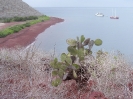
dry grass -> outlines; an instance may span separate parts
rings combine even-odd
[[[106,53],[100,56],[99,58],[88,61],[89,60],[85,61],[93,64],[94,67],[98,68],[97,71],[99,72],[93,72],[92,75],[93,75],[91,79],[95,81],[96,82],[96,86],[95,86],[94,90],[97,90],[103,92],[107,98],[108,97],[110,99],[133,99],[133,91],[130,90],[132,90],[133,86],[130,86],[131,87],[129,90],[129,83],[131,83],[133,85],[133,69],[131,65],[128,60],[126,60],[125,56],[118,52],[112,52],[108,54],[106,54]]]
[[[52,70],[49,65],[50,60],[53,59],[52,53],[47,53],[38,49],[34,47],[30,47],[26,49],[21,48],[11,49],[0,49],[0,99],[82,99],[81,92],[77,90],[76,89],[75,82],[73,81],[68,81],[64,82],[56,88],[51,86],[50,82],[51,82],[52,78],[51,73]],[[112,52],[112,53],[102,55],[97,59],[98,58],[93,58],[87,57],[85,62],[86,64],[90,63],[90,69],[92,67],[96,69],[95,72],[93,70],[91,74],[92,74],[91,80],[96,81],[96,85],[92,86],[91,90],[101,91],[102,92],[110,99],[133,99],[133,91],[129,90],[128,84],[129,82],[133,84],[133,78],[131,74],[133,71],[130,65],[123,55],[116,53]]]

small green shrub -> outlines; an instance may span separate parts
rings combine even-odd
[[[14,17],[13,20],[19,22],[20,21],[24,21],[24,18],[22,17]]]
[[[0,38],[3,37],[4,37],[10,34],[14,33],[14,31],[8,28],[6,29],[5,29],[2,31],[0,31]]]
[[[5,36],[3,31],[0,31],[0,38],[5,37]]]
[[[31,16],[27,17],[14,17],[14,21],[20,21],[33,20],[38,19],[38,17],[36,16]]]
[[[44,20],[40,21],[43,22],[44,22]]]
[[[21,29],[24,29],[25,28],[24,24],[20,25],[19,25]]]
[[[30,25],[34,25],[34,24],[38,23],[38,20],[32,20],[34,21],[30,21]]]
[[[29,20],[34,20],[39,18],[36,16],[30,16],[26,18]]]
[[[34,20],[38,19],[40,17],[34,16],[22,17],[16,17],[18,16],[11,18],[1,18],[0,20],[5,23],[8,23],[13,21],[20,22],[21,21]]]
[[[4,19],[3,21],[4,23],[8,23],[12,21],[12,19]]]
[[[22,30],[21,26],[17,25],[9,28],[10,29],[15,33],[20,31],[21,30]]]
[[[30,27],[31,26],[29,22],[26,23],[22,25],[26,26],[24,27]]]

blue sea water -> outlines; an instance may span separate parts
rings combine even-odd
[[[36,9],[42,13],[49,16],[58,17],[64,19],[65,21],[61,23],[57,23],[57,24],[52,26],[44,31],[43,33],[39,34],[35,41],[36,45],[39,45],[39,49],[40,48],[48,51],[54,49],[54,45],[55,46],[56,52],[60,53],[65,52],[68,50],[66,49],[68,45],[66,43],[66,39],[71,38],[75,38],[78,36],[84,35],[87,39],[88,37],[94,40],[98,38],[102,39],[103,43],[102,46],[99,47],[95,46],[91,49],[94,51],[96,51],[100,49],[104,49],[106,51],[119,51],[124,54],[129,55],[133,55],[133,44],[132,46],[133,40],[133,8],[60,8],[56,7],[54,8],[46,7],[42,8],[34,8]],[[116,11],[116,16],[120,17],[119,18],[118,20],[116,19],[110,19],[110,17],[112,14],[112,9]],[[100,12],[104,14],[106,16],[102,17],[98,17],[94,15],[98,12]]]

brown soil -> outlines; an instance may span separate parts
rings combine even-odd
[[[35,41],[35,39],[38,35],[39,34],[46,30],[48,28],[52,25],[55,25],[56,23],[63,22],[64,20],[59,18],[51,17],[50,20],[44,21],[46,22],[41,22],[39,23],[26,28],[17,33],[12,34],[7,36],[3,38],[0,38],[0,48],[9,48],[13,47],[18,46],[26,47],[27,46],[33,42]],[[14,22],[12,23],[6,23],[5,25],[1,26],[0,25],[0,29],[4,29],[3,28],[18,24],[22,24],[23,23]]]

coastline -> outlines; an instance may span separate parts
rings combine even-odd
[[[18,46],[20,46],[25,47],[29,45],[33,42],[34,42],[36,37],[41,33],[51,26],[56,24],[57,23],[63,22],[65,20],[58,18],[54,17],[50,17],[50,20],[46,20],[48,21],[38,23],[29,27],[26,27],[26,28],[22,30],[17,33],[12,34],[7,36],[3,38],[0,38],[0,48],[12,48]]]

